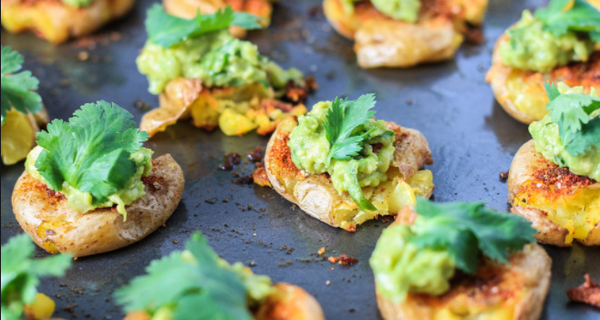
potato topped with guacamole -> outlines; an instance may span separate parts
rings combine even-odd
[[[306,109],[301,103],[315,83],[305,80],[301,72],[295,69],[285,70],[259,53],[257,46],[247,41],[236,39],[227,31],[231,25],[249,29],[259,28],[258,17],[245,13],[235,12],[229,7],[214,14],[198,15],[194,20],[186,20],[167,14],[159,4],[149,9],[146,23],[149,39],[137,60],[138,70],[148,78],[151,93],[160,95],[160,108],[151,111],[142,119],[141,128],[152,136],[181,119],[192,119],[192,123],[197,127],[209,130],[219,127],[226,134],[232,136],[241,135],[254,130],[263,135],[271,133],[280,121],[289,116],[298,116],[306,113]],[[172,27],[164,29],[165,24]]]
[[[509,183],[510,202],[513,206],[513,212],[534,221],[534,225],[539,231],[537,237],[541,242],[560,246],[569,246],[578,241],[586,245],[600,245],[600,158],[600,100],[597,93],[593,88],[591,94],[586,94],[583,87],[572,88],[560,82],[557,86],[547,84],[546,89],[549,100],[548,109],[551,113],[540,121],[531,124],[530,129],[533,139],[518,152],[511,168]]]
[[[404,206],[414,204],[417,196],[431,197],[434,188],[432,172],[422,168],[433,163],[431,152],[424,136],[416,130],[401,127],[394,123],[373,120],[375,112],[370,110],[375,106],[375,95],[365,95],[354,101],[337,99],[332,102],[323,102],[316,104],[311,112],[304,116],[284,120],[271,139],[265,154],[265,169],[271,185],[284,197],[297,205],[308,214],[332,226],[355,232],[357,226],[378,216],[396,215]]]
[[[36,0],[1,0],[1,24],[9,32],[16,33],[31,31],[40,37],[56,44],[62,43],[72,38],[77,38],[91,34],[99,29],[107,23],[123,16],[129,12],[133,7],[136,0]]]
[[[325,0],[323,4],[326,17],[336,30],[342,35],[355,41],[355,49],[359,66],[366,68],[395,67],[406,68],[421,64],[438,62],[452,59],[460,46],[467,39],[476,39],[467,35],[480,34],[477,29],[482,25],[488,4],[488,0]]]
[[[533,243],[535,231],[525,219],[486,208],[483,203],[459,203],[435,204],[419,197],[415,207],[406,207],[391,226],[384,231],[370,260],[375,277],[378,305],[384,320],[491,319],[539,319],[550,283],[552,261],[542,247]]]
[[[116,292],[117,301],[128,313],[125,320],[175,320],[179,319],[192,320],[212,319],[235,320],[325,320],[323,312],[317,301],[309,294],[299,287],[283,283],[274,285],[269,277],[255,274],[241,263],[230,264],[218,256],[208,244],[206,238],[197,232],[186,245],[186,250],[182,252],[175,252],[164,258],[153,262],[147,269],[148,274],[135,279],[128,285]],[[165,291],[164,283],[169,283],[169,290]]]
[[[548,112],[545,107],[548,100],[545,94],[543,84],[548,81],[555,82],[563,81],[570,86],[582,86],[587,94],[593,88],[600,88],[600,80],[595,76],[600,70],[600,12],[597,8],[598,3],[591,4],[583,0],[553,0],[547,8],[538,9],[535,13],[525,10],[520,21],[506,31],[497,43],[492,67],[489,72],[487,79],[491,84],[498,101],[515,119],[527,124],[541,120]]]

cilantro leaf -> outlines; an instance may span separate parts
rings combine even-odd
[[[135,122],[130,119],[134,118],[130,113],[116,105],[101,101],[96,104],[86,104],[67,122],[60,120],[55,120],[48,126],[47,131],[38,133],[38,145],[44,149],[35,163],[36,168],[45,179],[52,190],[61,191],[65,182],[81,191],[88,192],[92,195],[92,204],[96,205],[107,202],[107,197],[124,188],[126,184],[136,172],[136,166],[134,161],[130,159],[132,153],[140,149],[143,143],[148,137],[147,133],[139,131]]]
[[[375,111],[369,111],[375,107],[375,94],[362,95],[358,100],[354,101],[342,100],[338,98],[333,102],[331,107],[327,112],[324,127],[326,131],[326,136],[331,146],[329,155],[328,162],[332,159],[341,160],[348,160],[353,157],[358,156],[358,152],[362,150],[363,144],[369,133],[363,133],[353,134],[358,127],[366,124],[375,117]]]
[[[13,108],[23,113],[36,113],[42,110],[41,96],[34,90],[38,90],[39,82],[29,71],[25,71],[15,74],[17,72],[21,70],[23,62],[23,56],[9,47],[1,47],[1,82],[0,97],[1,103],[1,123],[4,124],[5,119],[7,112]]]
[[[421,248],[431,248],[439,250],[445,250],[453,257],[458,268],[469,274],[475,274],[479,268],[480,260],[478,252],[495,261],[502,263],[507,263],[511,252],[522,250],[525,245],[535,241],[533,237],[537,232],[526,219],[515,215],[500,213],[485,207],[485,203],[459,203],[437,204],[419,197],[415,210],[420,216],[413,226],[413,230],[417,235],[409,240]]]
[[[61,277],[70,266],[73,257],[69,255],[59,255],[50,257],[45,259],[35,260],[31,259],[35,249],[34,245],[28,235],[24,234],[10,239],[6,245],[1,247],[1,297],[2,319],[20,319],[23,307],[33,302],[37,293],[36,287],[39,283],[39,277]]]
[[[584,94],[561,94],[556,86],[552,84],[545,84],[547,94],[550,100],[548,107],[552,121],[558,125],[559,129],[559,133],[562,142],[566,147],[567,152],[576,157],[583,155],[595,145],[600,145],[600,135],[597,134],[598,130],[598,119],[591,120],[590,115],[600,108],[600,99]]]
[[[153,262],[147,270],[147,275],[134,279],[129,286],[123,288],[116,292],[116,297],[119,304],[124,305],[126,311],[145,311],[152,314],[163,308],[170,308],[174,316],[173,320],[253,320],[247,305],[247,290],[239,276],[234,272],[226,268],[221,267],[218,256],[208,245],[206,240],[201,234],[197,232],[187,244],[187,252],[183,253],[177,252],[166,258]]]
[[[564,35],[569,31],[578,32],[588,32],[593,40],[597,42],[600,29],[600,12],[593,6],[584,0],[552,0],[547,8],[537,10],[535,16],[546,25],[546,29],[558,37]]]
[[[169,48],[187,39],[201,36],[210,33],[227,29],[231,26],[237,26],[247,30],[262,28],[258,22],[262,18],[246,13],[233,11],[229,5],[224,10],[220,9],[214,14],[201,15],[199,11],[196,18],[189,20],[176,17],[168,14],[160,4],[154,4],[148,11],[147,18],[145,22],[149,40],[165,48]]]

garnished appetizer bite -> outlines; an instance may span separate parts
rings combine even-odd
[[[541,120],[549,113],[546,107],[548,100],[544,90],[544,82],[563,82],[570,86],[582,86],[588,95],[592,88],[600,89],[600,31],[600,1],[568,0],[552,0],[547,8],[537,10],[535,13],[525,10],[520,21],[510,28],[506,32],[497,42],[491,69],[487,75],[487,81],[490,82],[496,98],[503,108],[515,119],[526,124]]]
[[[101,101],[96,104],[86,104],[67,122],[56,120],[49,124],[47,130],[38,134],[38,146],[27,157],[26,170],[16,184],[12,199],[13,210],[20,225],[40,247],[53,254],[67,252],[79,257],[109,252],[129,245],[141,240],[165,224],[180,202],[184,189],[184,177],[181,168],[169,154],[152,160],[153,152],[141,146],[148,136],[145,132],[139,132],[131,114],[116,105]]]
[[[305,114],[307,110],[302,104],[295,106],[291,104],[302,102],[314,84],[309,80],[305,80],[302,73],[295,69],[285,71],[275,63],[260,54],[257,47],[252,43],[234,38],[227,30],[231,26],[238,26],[247,29],[258,29],[257,17],[244,13],[235,12],[228,7],[214,14],[200,15],[190,21],[167,14],[159,4],[149,10],[146,25],[149,39],[137,61],[138,68],[142,74],[146,75],[150,84],[149,92],[160,95],[160,108],[151,111],[142,118],[141,128],[152,136],[181,119],[191,119],[194,126],[210,131],[218,127],[228,136],[242,135],[254,130],[263,135],[273,132],[279,122],[287,117]],[[293,103],[284,103],[279,98],[283,98]]]
[[[416,196],[431,197],[434,188],[432,172],[428,170],[420,170],[426,165],[432,165],[433,161],[428,142],[419,131],[402,127],[392,122],[374,121],[375,95],[365,95],[354,101],[337,99],[333,102],[323,102],[316,104],[311,112],[298,118],[288,118],[282,122],[268,144],[265,157],[265,169],[270,183],[276,191],[288,200],[296,204],[306,213],[334,227],[356,232],[356,226],[379,216],[397,215],[404,206],[415,204]]]
[[[539,232],[535,237],[542,243],[560,246],[571,246],[575,239],[587,246],[600,245],[600,178],[600,100],[595,89],[589,94],[584,93],[584,87],[571,88],[560,82],[557,86],[546,84],[547,95],[550,101],[548,105],[549,114],[540,121],[532,123],[529,128],[534,140],[525,144],[518,152],[511,167],[508,184],[509,190],[509,201],[513,206],[512,212],[525,217],[530,220]]]
[[[419,64],[437,62],[452,59],[468,34],[477,33],[484,19],[489,0],[328,0],[324,0],[324,11],[328,20],[340,34],[354,41],[359,65],[364,68],[395,67],[411,67]]]
[[[93,33],[109,22],[117,19],[128,13],[133,7],[135,0],[1,0],[1,20],[2,26],[12,33],[19,33],[25,31],[31,31],[40,37],[54,43],[58,44],[74,38],[85,36]]]
[[[186,251],[173,253],[168,257],[152,262],[147,269],[147,275],[136,278],[127,286],[116,292],[117,301],[126,308],[127,315],[125,320],[200,320],[209,319],[232,320],[325,320],[324,315],[318,302],[309,294],[299,287],[283,283],[273,285],[270,278],[266,276],[255,275],[241,263],[230,264],[218,256],[209,246],[205,238],[199,233],[192,236],[186,247]]]
[[[541,246],[535,243],[535,231],[527,220],[517,216],[497,212],[485,207],[483,203],[459,203],[435,204],[418,198],[416,207],[406,207],[395,222],[383,232],[370,261],[375,276],[378,305],[384,320],[460,320],[479,319],[536,320],[540,318],[546,296],[550,285],[552,260]]]
[[[1,153],[2,163],[6,165],[12,165],[26,158],[28,154],[35,145],[35,136],[41,126],[45,126],[49,120],[41,98],[37,92],[39,81],[28,71],[20,71],[24,60],[22,55],[8,47],[1,47]]]
[[[209,0],[163,0],[165,11],[172,15],[186,19],[191,19],[195,18],[198,11],[202,14],[212,14],[229,6],[236,12],[245,12],[261,18],[258,22],[264,29],[271,24],[271,17],[273,10],[272,3],[277,0]],[[246,36],[247,32],[244,28],[233,26],[229,30],[232,35],[238,38],[242,38]]]
[[[10,239],[6,245],[2,246],[1,251],[2,258],[1,269],[2,284],[1,289],[1,320],[19,320],[23,319],[34,320],[43,320],[51,318],[55,309],[55,302],[47,296],[37,292],[36,287],[39,283],[39,277],[62,277],[71,264],[72,256],[68,255],[60,255],[36,260],[32,259],[35,247],[27,235],[21,235]]]

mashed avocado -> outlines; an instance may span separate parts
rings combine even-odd
[[[377,291],[385,297],[396,302],[404,301],[409,293],[414,294],[426,294],[435,296],[443,294],[450,289],[450,279],[454,276],[456,268],[453,258],[445,251],[438,251],[430,249],[420,249],[414,244],[408,241],[414,234],[410,227],[405,225],[396,225],[384,230],[370,261],[378,286]]]
[[[421,6],[421,0],[371,0],[371,3],[382,13],[394,19],[413,23],[418,20],[419,13]],[[350,14],[354,13],[354,6],[356,2],[360,2],[364,0],[340,0],[343,8],[346,12]]]
[[[302,84],[303,74],[295,69],[285,71],[265,57],[260,55],[256,46],[250,42],[237,39],[230,35],[227,29],[198,37],[186,40],[168,49],[148,41],[137,60],[138,70],[148,78],[150,85],[149,91],[154,94],[160,94],[169,82],[179,77],[201,79],[206,87],[237,87],[255,83],[260,83],[267,87],[272,86],[277,89],[283,88],[290,81]]]
[[[566,151],[565,146],[561,141],[558,124],[553,122],[550,115],[548,115],[540,121],[532,123],[529,128],[530,132],[535,140],[536,151],[541,154],[548,160],[562,167],[567,167],[575,174],[582,176],[587,176],[597,181],[600,181],[600,146],[594,146],[582,156],[576,157]],[[561,82],[558,87],[561,94],[584,94],[583,87],[570,88]],[[600,117],[600,109],[592,114],[590,118]],[[593,88],[591,95],[598,98],[597,92]]]
[[[145,148],[142,148],[131,155],[131,159],[135,162],[137,171],[127,184],[125,188],[108,197],[109,201],[97,206],[92,205],[92,195],[77,189],[71,186],[65,181],[62,190],[54,190],[61,192],[67,198],[69,207],[77,211],[85,213],[100,208],[110,208],[117,204],[117,211],[127,217],[125,206],[130,205],[138,199],[145,195],[145,186],[141,179],[144,176],[148,176],[152,169],[152,161],[153,151]],[[28,156],[25,164],[27,172],[35,179],[40,182],[48,185],[35,166],[36,161],[43,149],[39,146],[30,152]]]
[[[376,187],[388,180],[387,172],[393,159],[395,135],[386,126],[384,121],[372,121],[363,128],[357,128],[367,132],[372,131],[363,148],[360,158],[343,161],[333,159],[328,165],[327,160],[330,149],[330,144],[326,136],[324,125],[326,118],[327,111],[331,106],[331,102],[321,102],[314,106],[312,111],[306,115],[299,118],[299,124],[291,133],[288,145],[291,149],[293,162],[299,168],[311,174],[317,174],[330,173],[334,188],[341,194],[347,191],[352,195],[361,192],[360,187]],[[374,150],[374,145],[379,145],[378,150]]]
[[[84,7],[88,6],[89,5],[96,0],[61,0],[65,5],[77,8]]]
[[[564,66],[572,62],[583,61],[587,61],[594,49],[594,42],[588,39],[583,39],[574,32],[568,32],[564,35],[559,37],[554,36],[551,32],[544,30],[544,24],[533,16],[531,12],[526,10],[523,14],[522,19],[512,28],[506,32],[511,41],[505,42],[500,48],[500,55],[504,64],[507,66],[519,69],[545,73],[551,71],[557,67]]]

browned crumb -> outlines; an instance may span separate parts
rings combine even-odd
[[[600,308],[600,285],[591,279],[590,274],[585,275],[586,282],[582,285],[580,287],[568,290],[567,294],[570,300],[587,304]]]

